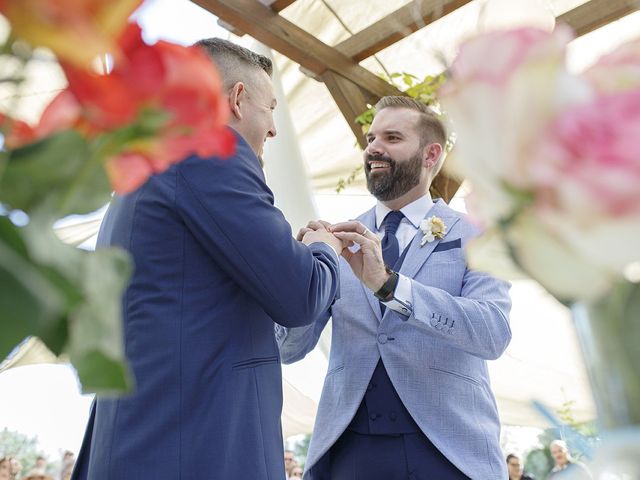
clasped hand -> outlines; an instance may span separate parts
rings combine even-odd
[[[368,288],[374,292],[380,289],[389,278],[382,255],[381,241],[377,235],[369,230],[365,225],[358,221],[351,221],[335,224],[331,224],[321,220],[311,221],[298,232],[297,239],[307,244],[319,241],[327,243],[334,247],[349,264],[356,277]],[[355,252],[349,248],[355,244],[360,245],[359,249]]]

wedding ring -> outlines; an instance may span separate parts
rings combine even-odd
[[[365,228],[361,235],[364,236],[366,236],[369,231],[368,228],[365,227]]]

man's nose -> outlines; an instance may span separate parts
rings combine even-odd
[[[374,139],[367,145],[364,151],[366,155],[367,154],[371,155],[382,154],[384,153],[381,145],[378,141]]]

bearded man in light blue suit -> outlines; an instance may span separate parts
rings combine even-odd
[[[325,315],[310,325],[297,328],[275,327],[284,363],[298,361],[314,348],[328,320],[332,316],[332,342],[328,368],[306,465],[305,479],[319,480],[473,479],[488,480],[508,478],[499,442],[500,422],[488,375],[487,360],[499,358],[510,342],[508,284],[467,267],[463,248],[478,233],[475,226],[440,200],[434,203],[429,194],[430,184],[442,165],[446,132],[436,116],[421,103],[405,97],[384,97],[376,106],[377,112],[367,137],[364,161],[368,187],[379,203],[355,221],[331,226],[325,222],[312,222],[299,233],[326,228],[345,242],[359,245],[359,251],[343,249],[341,261],[341,296]],[[446,231],[442,232],[436,227],[443,222]]]

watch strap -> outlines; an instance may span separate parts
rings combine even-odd
[[[387,301],[391,299],[390,297],[394,292],[399,280],[399,274],[386,267],[387,273],[391,274],[390,275],[389,279],[382,285],[378,291],[374,292],[374,296],[383,302]]]

